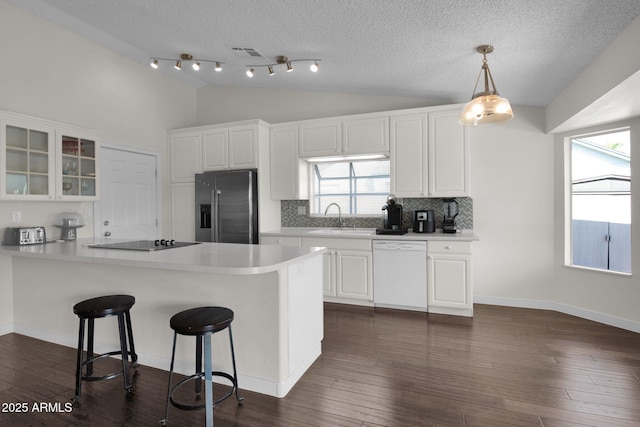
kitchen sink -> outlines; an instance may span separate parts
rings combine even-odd
[[[370,229],[345,228],[338,229],[340,228],[322,228],[318,229],[312,230],[307,233],[312,234],[324,234],[347,235],[374,235],[376,230]]]

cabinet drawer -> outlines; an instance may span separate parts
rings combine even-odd
[[[301,247],[301,237],[289,236],[262,236],[260,242],[261,244],[270,245],[275,245],[290,246]]]
[[[330,238],[315,238],[302,237],[302,247],[326,247],[330,249],[344,249],[349,250],[372,251],[372,241],[368,239],[352,239]]]
[[[428,241],[427,246],[428,252],[451,253],[471,253],[471,242],[465,242],[443,241]]]

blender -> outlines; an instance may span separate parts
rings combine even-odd
[[[444,216],[443,221],[443,233],[457,233],[456,222],[456,218],[459,212],[459,204],[455,198],[450,198],[446,199],[443,199]]]

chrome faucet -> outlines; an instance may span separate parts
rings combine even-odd
[[[342,228],[341,207],[336,203],[330,203],[327,207],[324,214],[325,214],[326,217],[328,211],[331,206],[335,206],[338,208],[339,222],[338,228]]]

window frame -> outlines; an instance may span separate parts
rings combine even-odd
[[[321,164],[336,163],[349,163],[349,177],[323,178],[318,179],[330,179],[340,180],[349,179],[349,193],[328,193],[319,197],[349,197],[349,206],[345,208],[341,206],[342,211],[342,217],[376,218],[380,214],[372,213],[352,213],[352,208],[356,202],[357,195],[378,195],[387,197],[390,192],[370,193],[359,193],[354,190],[357,186],[357,181],[362,179],[383,178],[387,178],[390,189],[391,173],[391,163],[389,158],[373,158],[353,159],[345,158],[326,161],[314,161],[308,163],[309,171],[309,206],[310,216],[325,217],[324,212],[317,212],[318,207],[315,200],[318,199],[316,188],[317,174],[317,166]],[[354,176],[354,171],[353,164],[363,162],[371,162],[376,161],[387,162],[389,165],[389,175],[383,175],[359,176]],[[332,211],[327,214],[329,216],[337,216],[337,213]]]
[[[574,253],[573,246],[573,178],[572,174],[573,168],[573,159],[572,148],[573,140],[584,138],[588,138],[628,131],[630,133],[629,142],[631,145],[631,126],[627,125],[618,127],[602,129],[598,131],[578,133],[564,137],[563,153],[564,157],[564,174],[563,178],[564,196],[564,266],[570,268],[614,275],[625,276],[631,276],[633,272],[627,272],[579,265],[573,263],[573,257]],[[630,207],[633,202],[633,192],[629,191]],[[633,240],[630,236],[631,242],[630,256],[632,257],[633,251]],[[630,161],[630,176],[632,174]],[[629,216],[632,218],[631,211]]]

